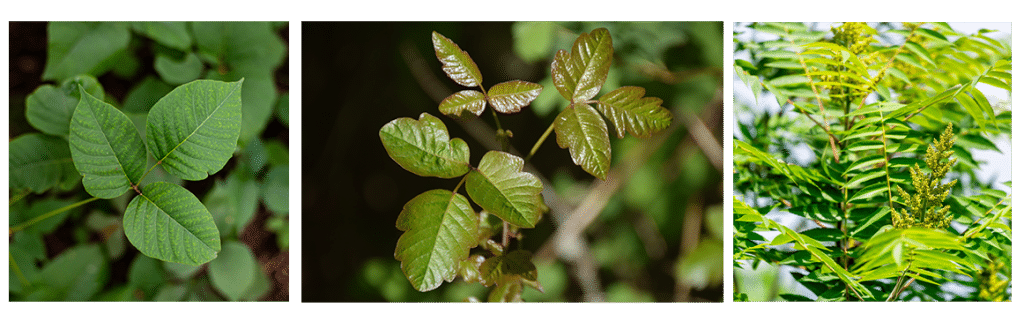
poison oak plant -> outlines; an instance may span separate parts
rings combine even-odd
[[[487,151],[476,166],[470,165],[468,144],[458,138],[450,139],[444,122],[428,113],[422,113],[418,119],[400,118],[387,123],[378,133],[390,157],[403,168],[419,176],[449,179],[462,177],[453,190],[436,189],[422,193],[406,203],[395,226],[405,232],[398,241],[394,257],[401,262],[402,272],[418,291],[430,291],[460,275],[465,281],[494,287],[488,297],[488,301],[520,301],[524,285],[543,290],[537,279],[537,272],[528,250],[512,249],[509,238],[523,239],[520,229],[533,228],[548,209],[541,195],[541,181],[533,174],[522,171],[524,159],[503,151]],[[639,137],[646,137],[667,127],[672,116],[661,104],[661,99],[644,97],[644,88],[623,86],[595,100],[608,74],[613,55],[612,39],[606,29],[600,28],[579,36],[570,51],[560,49],[550,67],[554,86],[569,103],[537,141],[525,160],[530,159],[551,132],[555,130],[558,146],[568,149],[574,162],[595,177],[604,179],[608,173],[611,152],[607,127],[598,110],[614,125],[620,138],[627,132]],[[513,133],[501,128],[498,113],[518,113],[542,92],[542,85],[519,80],[503,82],[485,90],[481,73],[469,55],[448,38],[434,31],[432,38],[435,53],[447,76],[462,86],[480,88],[460,91],[444,99],[439,106],[440,113],[455,117],[479,116],[489,104],[498,128],[497,137],[506,151]],[[470,250],[478,245],[488,253],[471,255]],[[467,198],[458,192],[464,183]],[[477,213],[470,200],[483,210]]]
[[[994,104],[977,86],[984,83],[1007,93],[1011,90],[1010,53],[1008,44],[987,37],[988,29],[972,35],[960,34],[944,23],[867,24],[863,23],[833,24],[830,32],[817,31],[802,23],[754,23],[737,35],[737,57],[749,53],[751,58],[735,60],[735,73],[754,94],[756,104],[765,105],[766,90],[782,109],[778,112],[761,112],[739,103],[738,133],[734,143],[734,267],[737,277],[736,300],[845,300],[882,301],[909,300],[1009,300],[1011,215],[1010,195],[998,188],[994,179],[979,177],[978,169],[986,163],[974,156],[977,150],[1001,151],[992,140],[1009,140],[1011,113],[1004,103]],[[789,275],[806,290],[784,289],[768,294],[781,277],[757,278],[764,271],[768,276]],[[811,157],[797,157],[803,146],[809,147]],[[758,42],[747,41],[747,33],[757,34]],[[1009,163],[994,165],[1007,172]]]

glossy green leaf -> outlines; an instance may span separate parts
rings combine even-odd
[[[158,55],[155,60],[154,67],[163,80],[170,84],[183,84],[195,80],[201,76],[204,66],[197,56],[193,53],[188,53],[183,60],[179,60],[163,55]]]
[[[150,112],[147,121],[146,138],[148,146],[155,159],[171,174],[187,180],[201,180],[221,169],[231,157],[236,147],[241,121],[241,91],[242,80],[231,83],[208,80],[198,80],[178,87],[157,102]]]
[[[440,103],[439,108],[440,112],[446,115],[453,116],[459,116],[464,112],[468,112],[479,116],[486,106],[486,102],[484,94],[476,90],[464,90],[453,94],[446,98]]]
[[[464,51],[452,41],[435,31],[431,33],[433,45],[437,59],[442,63],[442,68],[447,75],[458,84],[469,87],[475,87],[482,84],[482,78],[481,73],[475,62],[471,59],[468,53]]]
[[[441,120],[427,113],[421,113],[419,121],[409,118],[401,118],[393,120],[381,128],[379,135],[382,142],[390,157],[404,169],[420,176],[431,176],[443,178],[452,178],[460,176],[469,171],[469,147],[462,139],[457,138],[449,140],[447,128]]]
[[[568,148],[575,164],[580,165],[584,170],[598,178],[605,180],[610,167],[611,155],[610,143],[606,124],[596,110],[585,104],[572,105],[561,112],[554,121],[554,129],[556,133],[556,140],[560,148]]]
[[[46,63],[43,73],[43,80],[61,80],[80,74],[101,75],[116,63],[111,58],[120,51],[126,49],[130,38],[130,33],[125,23],[121,22],[52,22],[47,26],[48,32],[48,46]]]
[[[223,249],[218,257],[209,264],[210,279],[214,287],[229,300],[234,301],[240,300],[245,293],[254,282],[257,276],[253,268],[257,263],[252,253],[247,246],[237,241],[228,241],[223,244]]]
[[[654,97],[644,97],[645,89],[641,87],[625,86],[603,95],[598,101],[597,108],[614,126],[618,137],[622,138],[626,131],[637,137],[645,138],[668,127],[672,120],[672,115],[667,109],[661,106],[662,99]]]
[[[63,136],[68,137],[70,122],[80,97],[79,86],[83,87],[86,92],[102,100],[104,96],[104,90],[95,77],[87,75],[78,75],[63,82],[59,88],[48,84],[40,86],[25,99],[25,117],[32,126],[47,134]]]
[[[212,216],[202,203],[189,191],[179,186],[163,182],[157,182],[141,188],[142,194],[136,197],[128,204],[123,220],[125,234],[131,243],[145,255],[161,260],[191,265],[203,264],[215,258],[221,249],[220,235]]]
[[[66,249],[50,262],[45,265],[40,273],[45,285],[54,288],[56,297],[46,300],[73,301],[86,301],[91,299],[102,290],[110,274],[110,268],[98,244],[83,244]]]
[[[18,137],[9,142],[9,188],[13,191],[28,189],[35,193],[41,193],[56,187],[66,188],[75,185],[81,176],[75,168],[67,141],[60,138],[36,133],[30,133]]]
[[[157,22],[131,22],[132,29],[144,35],[165,46],[183,51],[187,51],[191,47],[192,41],[192,37],[188,30],[187,22],[179,21],[159,21]]]
[[[516,80],[496,84],[487,91],[487,100],[496,111],[507,114],[516,113],[529,104],[538,97],[543,88],[540,84]]]
[[[559,50],[556,54],[551,66],[552,79],[556,88],[564,98],[574,103],[581,103],[594,97],[600,90],[606,79],[611,65],[613,53],[612,39],[607,29],[603,28],[598,28],[589,33],[583,33],[575,41],[571,52]]]
[[[436,189],[422,193],[406,203],[396,222],[396,227],[405,232],[399,239],[395,252],[395,258],[401,262],[402,271],[416,289],[423,292],[435,289],[444,281],[452,281],[456,275],[459,262],[469,256],[469,251],[476,243],[475,235],[477,230],[478,218],[465,197],[457,193],[445,190]]]
[[[138,184],[144,175],[146,162],[146,149],[141,138],[129,118],[111,105],[101,101],[83,91],[82,97],[71,120],[70,131],[70,148],[75,167],[82,174],[84,188],[94,196],[107,199],[119,196],[133,186]]]
[[[533,228],[540,219],[544,205],[540,193],[543,188],[539,179],[531,173],[522,172],[524,161],[518,157],[501,151],[489,151],[481,160],[478,168],[471,171],[468,175],[466,181],[466,190],[474,202],[490,213],[516,226],[526,228]]]

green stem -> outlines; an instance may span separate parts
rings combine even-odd
[[[464,175],[460,181],[455,188],[455,189],[452,190],[453,193],[458,193],[458,191],[466,180],[468,176],[468,174],[466,175]]]
[[[555,123],[553,122],[542,135],[535,144],[525,159],[525,162],[529,162],[529,161],[539,148],[542,143],[543,143],[553,130]]]
[[[17,194],[12,196],[9,201],[9,206],[12,205],[26,196],[31,193],[31,189],[25,189],[25,190]]]
[[[11,270],[17,277],[20,282],[26,287],[30,286],[31,284],[24,275],[17,264],[11,252],[9,250],[9,258]]]
[[[89,199],[81,201],[77,203],[54,210],[41,215],[19,225],[9,228],[9,235],[13,234],[13,233],[24,229],[34,224],[51,217],[69,210],[80,206],[100,198],[94,197]]]

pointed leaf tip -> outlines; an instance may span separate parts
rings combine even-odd
[[[462,115],[465,112],[469,112],[478,116],[482,113],[486,105],[486,102],[484,94],[475,90],[464,90],[451,95],[443,100],[439,105],[439,109],[443,114],[455,117]]]
[[[497,84],[490,88],[487,93],[488,101],[496,111],[507,114],[519,112],[523,107],[528,105],[539,96],[543,88],[540,84],[517,80]]]
[[[461,85],[469,87],[474,87],[479,86],[482,82],[482,77],[479,68],[471,58],[468,53],[462,50],[459,46],[449,39],[434,30],[431,35],[436,57],[442,64],[442,68],[450,78]]]
[[[404,117],[393,120],[380,129],[379,136],[390,157],[404,169],[420,176],[430,176],[442,178],[452,178],[460,176],[469,171],[469,149],[467,144],[459,138],[449,140],[449,135],[446,127],[441,120],[427,113],[421,113],[419,121]]]
[[[671,113],[665,108],[661,106],[662,99],[654,97],[644,97],[645,89],[641,87],[626,86],[603,95],[596,106],[614,126],[618,137],[622,138],[626,131],[637,137],[644,138],[664,129],[670,125],[672,118]]]
[[[612,39],[606,28],[598,28],[589,33],[582,34],[575,40],[571,53],[560,49],[556,54],[551,66],[552,79],[556,88],[563,97],[572,102],[577,103],[591,99],[599,92],[606,79],[610,68],[613,55]]]
[[[481,159],[479,168],[472,170],[466,180],[466,190],[472,200],[488,212],[516,226],[526,228],[533,228],[540,219],[542,214],[543,199],[541,195],[542,187],[540,180],[533,174],[521,171],[524,164],[523,159],[508,153],[497,151],[490,151]]]
[[[132,185],[137,185],[144,175],[146,162],[146,148],[134,125],[127,116],[113,106],[94,97],[79,87],[81,97],[71,119],[69,130],[69,143],[72,157],[75,167],[83,176],[82,181],[87,192],[94,196],[107,199],[119,196],[129,189]]]
[[[460,261],[468,257],[470,248],[476,245],[475,235],[478,228],[478,218],[465,197],[455,192],[439,189],[435,189],[423,193],[415,197],[405,205],[396,222],[396,227],[405,232],[399,239],[395,252],[395,258],[400,261],[402,270],[410,282],[418,291],[425,292],[436,288],[444,281],[452,281],[456,275]]]

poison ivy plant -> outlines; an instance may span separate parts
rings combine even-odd
[[[279,91],[288,89],[286,83],[276,79],[285,53],[280,26],[265,22],[225,23],[161,22],[109,22],[95,23],[55,22],[38,29],[46,32],[37,37],[48,44],[44,72],[33,76],[49,82],[23,93],[24,105],[12,104],[12,113],[22,107],[25,118],[12,117],[11,124],[26,123],[34,132],[11,129],[10,170],[11,300],[158,300],[259,300],[282,288],[272,275],[288,267],[277,255],[288,250],[288,201],[287,94],[277,99]],[[247,43],[243,48],[224,48],[226,44]]]
[[[522,249],[512,249],[509,238],[523,239],[520,229],[534,228],[548,209],[541,194],[543,188],[539,177],[522,169],[553,129],[556,133],[558,146],[569,149],[574,162],[598,178],[605,179],[610,165],[611,151],[607,127],[598,110],[613,124],[621,138],[626,131],[638,137],[646,137],[666,128],[671,121],[671,115],[658,98],[644,97],[644,88],[622,87],[594,100],[608,75],[613,55],[611,36],[606,29],[600,28],[578,37],[571,51],[559,50],[550,68],[555,87],[570,104],[538,140],[525,159],[503,151],[487,151],[476,166],[471,163],[469,146],[461,138],[451,138],[444,122],[428,113],[422,113],[418,119],[398,118],[380,128],[379,136],[389,156],[403,168],[419,176],[449,179],[462,177],[453,190],[436,189],[422,193],[405,204],[395,226],[405,233],[400,237],[394,255],[408,281],[420,292],[429,291],[460,276],[467,281],[494,287],[488,297],[488,301],[522,301],[523,285],[544,291],[538,280],[538,269],[531,261],[532,253]],[[468,53],[440,33],[432,32],[432,40],[435,53],[448,77],[463,86],[474,88],[457,92],[442,100],[438,108],[441,113],[456,118],[478,117],[489,105],[498,128],[497,137],[507,151],[512,132],[501,128],[497,113],[510,114],[519,112],[539,96],[544,86],[521,80],[506,81],[485,89],[481,72]],[[486,254],[471,255],[471,249],[478,246],[487,250]],[[468,198],[458,191],[464,185]],[[483,209],[477,213],[472,204]]]
[[[944,23],[833,23],[828,31],[801,23],[759,23],[737,26],[735,73],[743,85],[736,88],[753,92],[753,102],[743,104],[737,93],[737,132],[734,141],[734,270],[738,276],[755,276],[759,266],[785,267],[786,276],[769,280],[769,285],[793,278],[799,288],[779,290],[779,294],[755,294],[754,288],[778,289],[774,286],[744,283],[733,292],[736,300],[902,301],[919,300],[1009,300],[1011,232],[1010,182],[980,175],[982,166],[1005,172],[1009,163],[989,165],[979,152],[987,150],[1003,153],[996,143],[1009,141],[1011,113],[1007,104],[993,99],[996,94],[1010,94],[1010,45],[989,37],[990,29],[963,35]]]

